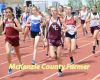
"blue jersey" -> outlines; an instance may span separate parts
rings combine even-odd
[[[40,32],[40,26],[41,20],[41,16],[37,16],[37,17],[33,15],[31,15],[28,20],[29,20],[30,24],[31,24],[30,29],[30,31],[36,32]]]

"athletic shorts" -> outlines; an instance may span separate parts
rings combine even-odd
[[[91,34],[93,35],[95,30],[99,30],[100,28],[99,26],[94,26],[96,27],[90,27]]]
[[[67,32],[65,33],[65,37],[69,37],[71,39],[75,39],[76,37],[76,33],[72,35]]]
[[[5,40],[5,42],[9,42],[12,46],[17,47],[19,46],[19,37],[15,37],[11,38],[12,37],[6,37]]]
[[[84,24],[85,22],[85,20],[81,20],[81,24]]]
[[[62,41],[61,40],[57,40],[49,39],[49,45],[51,45],[57,47],[62,45]]]
[[[35,38],[37,36],[41,36],[39,32],[35,32],[31,31],[30,35],[31,33],[31,38]]]

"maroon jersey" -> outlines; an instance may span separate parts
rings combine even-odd
[[[75,21],[73,16],[72,18],[68,20],[66,16],[65,23],[66,21],[67,25],[75,25],[76,27],[76,21]]]
[[[5,23],[5,27],[4,25],[5,29],[6,35],[5,33],[6,37],[18,37],[19,35],[19,31],[16,30],[12,27],[17,25],[16,24],[14,21],[15,20],[10,21],[6,20]]]
[[[54,22],[50,19],[49,23],[48,32],[48,39],[59,40],[61,39],[61,25],[59,17],[56,22]]]
[[[14,20],[10,21],[7,20],[4,22],[5,26],[4,24],[5,32],[5,36],[6,34],[5,41],[10,43],[11,45],[15,47],[19,46],[19,31],[16,30],[12,27],[16,26],[17,28],[16,22],[15,24]]]

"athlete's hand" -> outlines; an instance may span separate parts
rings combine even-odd
[[[0,34],[4,35],[5,33],[5,31],[4,31]]]
[[[15,23],[12,27],[12,28],[17,29],[17,26],[16,28]]]
[[[67,32],[69,30],[67,29],[62,29],[62,32]]]
[[[46,41],[48,39],[44,38],[43,41]]]
[[[39,32],[39,36],[43,35],[41,34],[43,33]]]
[[[24,35],[23,42],[27,41],[26,40],[25,36]]]
[[[84,23],[83,28],[86,28],[86,24],[85,25]]]
[[[25,39],[23,39],[24,44],[25,43]]]

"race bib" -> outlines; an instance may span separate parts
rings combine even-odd
[[[68,33],[72,35],[75,34],[75,26],[73,25],[69,25],[67,26],[68,30]]]

